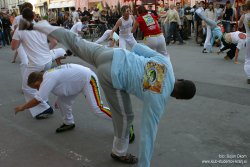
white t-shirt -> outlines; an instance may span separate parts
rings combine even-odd
[[[119,26],[119,33],[120,37],[125,37],[129,35],[133,35],[131,32],[132,27],[133,23],[133,18],[130,14],[128,20],[124,20],[123,17],[120,18],[122,22],[121,26]]]
[[[240,33],[243,33],[239,31],[235,31],[237,32],[233,32],[229,33],[231,34],[232,43],[237,44],[237,47],[239,50],[245,47],[246,41],[246,39],[241,39],[239,36]],[[245,32],[244,34],[246,35]]]
[[[13,25],[14,26],[19,24],[21,18],[23,18],[22,15],[17,15],[19,16],[16,16],[14,20]]]
[[[45,72],[43,76],[43,80],[40,86],[39,90],[35,96],[35,98],[39,101],[47,101],[49,96],[50,92],[57,96],[71,96],[79,94],[83,89],[84,85],[89,83],[90,81],[91,75],[94,73],[88,68],[80,65],[74,64],[66,64],[51,69]]]
[[[71,29],[70,30],[70,31],[75,33],[78,34],[78,31],[81,31],[83,26],[82,22],[78,22],[76,23],[75,23]]]
[[[77,23],[79,18],[79,16],[78,12],[74,11],[73,13],[72,11],[72,19],[74,23]]]
[[[48,44],[46,35],[40,32],[34,30],[30,31],[26,30],[20,31],[17,29],[14,34],[12,38],[16,40],[22,41],[21,42],[21,43],[28,57],[29,62],[29,66],[41,66],[46,64],[51,61],[52,61],[52,57],[50,54],[49,44]]]
[[[52,60],[54,60],[60,57],[65,57],[63,56],[67,53],[66,52],[63,48],[56,48],[58,49],[54,49],[50,50],[50,53],[52,57]]]

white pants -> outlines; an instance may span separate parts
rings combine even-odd
[[[91,111],[98,116],[106,119],[111,120],[111,116],[110,109],[107,107],[103,106],[100,93],[100,87],[98,79],[94,72],[92,72],[90,80],[87,84],[83,85],[83,92],[86,98],[88,106],[89,106]],[[72,106],[75,100],[75,99],[78,95],[77,93],[76,95],[68,96],[61,96],[57,98],[56,103],[61,113],[63,119],[63,123],[67,125],[72,124],[74,124],[74,118],[72,112]]]
[[[250,79],[250,37],[247,37],[246,47],[245,62],[244,66],[244,70],[247,76],[247,79]]]
[[[113,30],[106,30],[102,36],[96,41],[94,42],[98,44],[99,44],[103,42],[109,38],[112,31]],[[107,45],[110,46],[110,43]]]
[[[164,34],[159,34],[158,36],[146,37],[144,39],[144,44],[151,48],[151,49],[155,50],[165,56],[169,56],[169,54],[167,52],[166,46],[165,39],[163,35]]]
[[[126,49],[127,45],[132,48],[137,42],[133,36],[133,34],[130,35],[126,36],[124,36],[120,35],[119,38],[119,48]]]
[[[27,84],[28,76],[33,72],[35,72],[50,69],[51,65],[52,62],[50,62],[46,64],[41,66],[27,66],[27,67],[24,73],[24,79],[22,85],[22,87],[24,95],[26,102],[27,102],[34,98],[34,96],[37,92],[37,89],[34,89],[28,86]],[[34,107],[29,109],[33,117],[34,117],[39,114],[46,110],[50,107],[46,102],[41,102],[40,104]]]
[[[206,31],[207,29],[206,34],[206,39],[204,44],[204,48],[209,52],[213,51],[212,50],[212,46],[211,41],[212,34],[211,27],[207,25]]]
[[[18,55],[20,59],[20,70],[22,79],[22,83],[24,80],[24,74],[28,64],[28,58],[26,53],[22,45],[21,43],[17,50]]]

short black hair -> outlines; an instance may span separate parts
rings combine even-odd
[[[81,19],[81,23],[82,22],[88,21],[88,17],[87,16],[83,16]]]
[[[193,98],[196,93],[196,87],[194,83],[192,81],[188,80],[182,80],[184,79],[178,81],[182,81],[181,82],[178,89],[179,89],[179,94],[182,100],[183,99],[189,99]]]
[[[25,8],[24,10],[23,8],[22,14],[23,18],[27,20],[28,21],[32,21],[34,19],[34,15],[33,11],[29,8]]]
[[[140,5],[137,10],[139,14],[142,14],[147,12],[146,8],[144,7],[146,6]]]

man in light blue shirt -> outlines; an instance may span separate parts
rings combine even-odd
[[[32,29],[40,31],[55,38],[66,47],[70,49],[75,54],[88,63],[96,67],[96,71],[101,85],[105,93],[105,95],[111,109],[113,125],[114,125],[114,137],[111,157],[116,160],[125,163],[134,164],[138,161],[137,157],[127,153],[129,142],[129,129],[132,124],[134,116],[132,109],[131,102],[129,94],[133,94],[143,101],[143,111],[141,116],[139,162],[138,167],[149,167],[152,156],[154,144],[160,119],[166,109],[167,102],[170,96],[174,97],[177,99],[190,99],[195,95],[196,87],[192,81],[184,80],[175,80],[172,65],[169,56],[166,57],[144,45],[137,44],[133,47],[131,52],[127,50],[119,48],[108,48],[98,44],[92,43],[78,37],[74,34],[60,27],[51,26],[45,22],[38,23],[34,25],[26,21],[22,20],[19,26],[19,29]]]

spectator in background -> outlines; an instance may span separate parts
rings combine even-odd
[[[92,14],[92,20],[93,20],[95,24],[99,24],[99,19],[100,15],[99,10],[98,8],[95,8]]]
[[[79,17],[82,16],[82,12],[80,6],[77,11]]]
[[[169,4],[167,3],[165,3],[164,8],[164,12],[163,10],[160,14],[159,12],[159,18],[158,23],[159,21],[161,28],[160,26],[162,33],[163,31],[163,34],[165,38],[166,41],[167,37],[169,26],[168,22],[164,23],[164,19],[165,21],[167,14],[168,9],[169,11]]]
[[[89,17],[90,20],[90,16],[91,16],[89,11],[88,11],[86,7],[83,8],[82,16],[84,17],[85,16]]]
[[[171,38],[173,35],[175,40],[176,35],[179,41],[179,44],[184,44],[184,43],[180,35],[179,31],[177,31],[175,30],[181,29],[181,23],[178,13],[174,8],[174,5],[172,4],[171,3],[170,8],[167,12],[167,16],[164,22],[165,24],[168,23],[169,25],[169,32],[167,36],[166,43],[166,45],[170,45],[169,44],[171,40]]]
[[[54,10],[50,9],[49,9],[48,14],[48,22],[52,25],[57,25],[56,21],[57,22],[56,12],[55,14]]]
[[[226,33],[229,33],[231,30],[231,26],[230,22],[233,21],[233,13],[234,13],[229,0],[228,2],[227,0],[226,5],[223,12],[223,19],[222,23]]]
[[[190,3],[188,3],[186,7],[184,9],[184,14],[188,21],[188,35],[191,36],[191,28],[192,30],[191,26],[192,28],[193,16],[192,9],[190,5]]]
[[[5,46],[5,41],[3,32],[3,28],[1,16],[1,12],[0,15],[0,48],[3,46]]]
[[[5,41],[7,44],[7,46],[8,44],[9,46],[12,39],[10,31],[11,33],[11,27],[12,25],[9,18],[8,19],[8,15],[5,13],[3,13],[2,24],[4,37]]]
[[[12,25],[13,25],[15,17],[17,16],[16,12],[12,12],[10,17],[9,18]]]
[[[179,32],[183,40],[183,30],[184,16],[184,11],[182,7],[178,1],[176,4],[176,9],[178,13],[180,19],[180,23],[181,27],[180,29],[176,29],[175,31],[181,31]],[[174,40],[175,42],[175,39]]]
[[[217,3],[215,6],[215,10],[214,8],[216,15],[216,21],[221,19],[222,17],[223,9],[222,9],[220,4]]]
[[[65,12],[64,17],[63,27],[67,29],[71,29],[74,24],[70,16],[69,12]]]
[[[205,39],[203,34],[202,21],[202,20],[195,12],[194,17],[196,24],[196,42],[202,46]],[[205,4],[204,0],[203,2],[202,0],[201,2],[196,4],[196,9],[195,11],[199,9],[200,10],[204,12]]]
[[[76,7],[72,7],[70,8],[71,12],[72,20],[74,23],[74,24],[78,22],[79,18],[79,15],[75,8]]]

